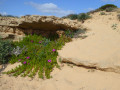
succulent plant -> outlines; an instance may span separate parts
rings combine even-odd
[[[44,42],[44,46],[46,46],[49,42],[50,44],[50,39],[45,39]]]
[[[22,48],[21,49],[18,45],[16,48],[15,47],[11,53],[12,54],[16,55],[17,56],[22,53],[23,50],[28,50],[24,48],[27,46],[25,46]]]

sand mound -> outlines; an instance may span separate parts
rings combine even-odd
[[[88,67],[93,67],[97,69],[108,71],[113,71],[119,73],[120,73],[120,46],[119,48],[120,42],[120,23],[118,19],[117,18],[117,14],[118,13],[114,12],[109,13],[105,12],[105,15],[100,15],[100,12],[99,12],[92,15],[92,19],[87,20],[83,25],[88,28],[89,28],[89,31],[85,34],[88,36],[84,39],[73,39],[73,42],[68,43],[59,51],[59,55],[62,59],[63,62],[69,62],[73,63],[77,65],[80,65]]]

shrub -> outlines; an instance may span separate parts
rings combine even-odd
[[[69,19],[73,20],[77,19],[77,16],[79,15],[75,14],[71,14],[66,17],[71,18]]]
[[[105,12],[100,12],[100,15],[105,15]]]
[[[6,40],[4,41],[0,39],[0,63],[4,64],[8,62],[9,60],[10,54],[13,48],[13,47],[10,41]]]
[[[74,32],[70,30],[66,30],[65,32],[65,36],[72,38],[73,38]]]
[[[64,17],[60,17],[64,19],[69,18],[66,16],[62,16]]]
[[[118,14],[117,17],[120,22],[120,14]]]
[[[12,50],[11,55],[13,55],[13,53],[16,57],[21,54],[23,50],[28,51],[25,49],[25,45],[23,48],[21,48],[18,46]]]
[[[59,38],[58,34],[54,33],[55,34],[51,33],[48,35],[48,38],[52,41],[53,41]]]
[[[110,8],[106,8],[106,12],[111,12],[115,9],[112,7],[108,7]]]
[[[117,8],[117,6],[113,4],[107,4],[102,6],[98,9],[101,10],[106,10],[108,8]]]
[[[105,11],[109,12],[114,11],[112,10],[117,8],[118,7],[112,4],[107,4],[105,5],[104,5],[99,8],[98,9],[87,12],[87,13],[92,14],[96,12],[107,10]]]
[[[84,20],[91,18],[88,14],[84,13],[82,13],[78,15],[78,20],[84,22]]]

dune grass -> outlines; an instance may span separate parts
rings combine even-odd
[[[34,34],[35,35],[27,35],[23,40],[19,42],[15,42],[13,43],[16,47],[19,46],[21,48],[26,47],[22,52],[22,53],[17,56],[16,55],[12,55],[11,59],[10,59],[9,63],[13,64],[17,62],[19,62],[23,65],[20,65],[13,69],[9,71],[3,73],[6,74],[12,75],[17,77],[19,75],[23,77],[28,76],[32,78],[38,73],[39,78],[42,78],[42,80],[45,76],[47,79],[51,78],[50,74],[54,67],[60,68],[60,66],[58,64],[56,59],[57,59],[58,54],[57,50],[59,50],[64,46],[66,42],[70,42],[71,41],[71,37],[70,39],[69,35],[67,31],[66,35],[68,36],[64,35],[61,37],[57,39],[55,39],[55,37],[48,38],[42,37],[40,34],[39,36]],[[69,33],[71,33],[70,31]]]

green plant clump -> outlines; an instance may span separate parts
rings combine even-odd
[[[105,12],[100,12],[100,15],[106,15]]]
[[[44,37],[43,38],[40,34],[39,36],[34,34],[35,35],[30,35],[26,36],[23,40],[19,42],[16,42],[12,43],[16,46],[20,46],[18,47],[23,48],[24,46],[28,49],[23,50],[22,53],[16,56],[17,55],[12,55],[11,60],[8,62],[12,64],[16,62],[20,62],[22,65],[17,66],[16,68],[11,70],[7,72],[3,72],[6,74],[10,74],[14,76],[18,76],[19,75],[24,76],[22,77],[28,76],[32,78],[38,73],[39,78],[45,79],[44,78],[44,73],[47,79],[50,78],[51,78],[50,73],[53,69],[55,65],[58,69],[59,67],[58,63],[57,65],[57,59],[56,61],[58,54],[57,50],[60,50],[65,43],[71,41],[71,39],[65,36],[63,36],[55,40],[56,39],[51,39]],[[68,35],[69,37],[69,34]]]
[[[82,13],[78,15],[78,20],[84,22],[84,20],[91,18],[92,17],[88,15],[90,14]]]
[[[106,12],[111,12],[115,9],[112,7],[108,7],[110,8],[106,8]]]
[[[11,54],[10,54],[13,49],[12,43],[10,41],[6,40],[3,41],[0,37],[0,63],[2,64],[6,64],[9,60]]]
[[[114,31],[117,27],[117,24],[113,24],[111,27],[113,28]]]
[[[66,17],[71,18],[69,19],[73,20],[77,19],[78,15],[76,14],[71,14]]]
[[[111,8],[117,8],[117,6],[113,4],[107,4],[102,6],[98,9],[101,10],[106,10],[108,7],[110,11]]]
[[[70,18],[71,20],[75,20],[76,19],[80,21],[85,22],[83,21],[92,17],[88,14],[90,13],[82,13],[80,14],[71,14],[67,16],[61,17],[64,18]]]

